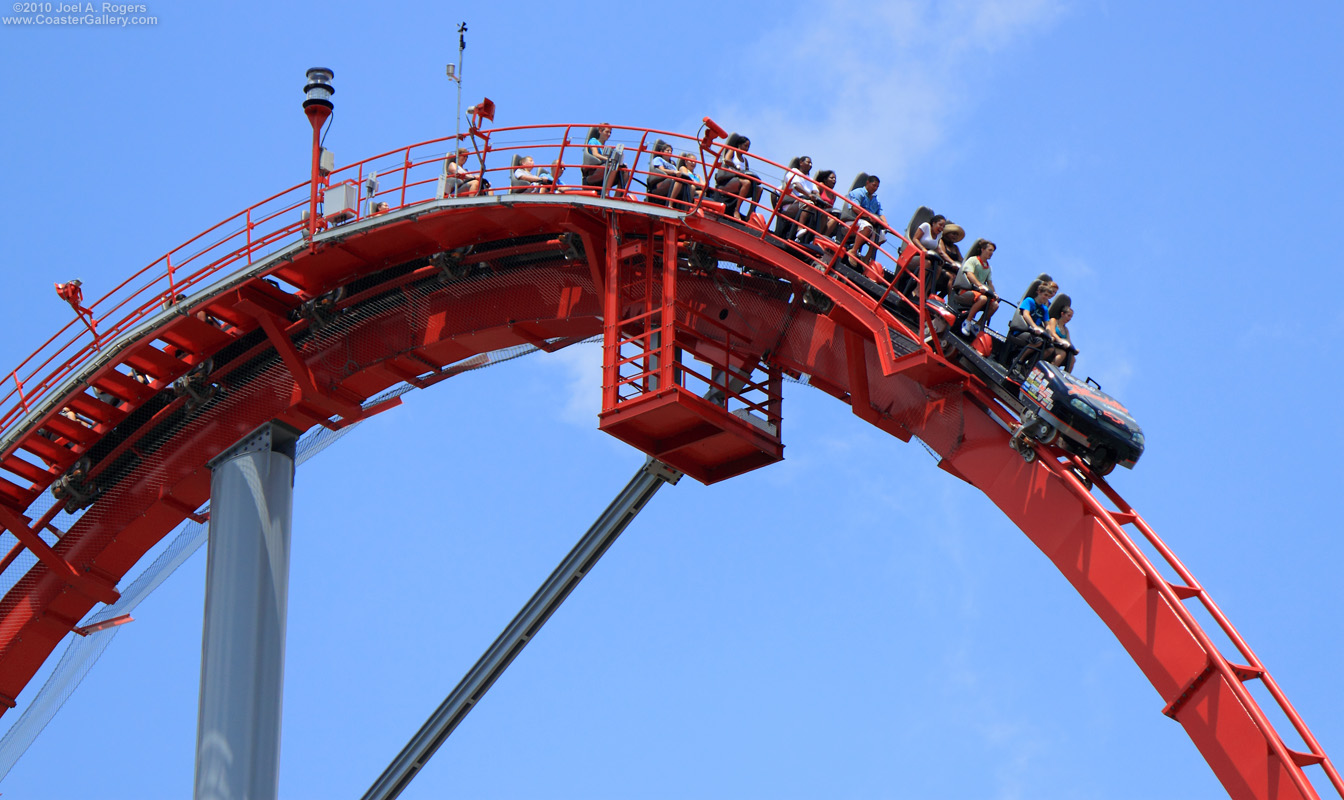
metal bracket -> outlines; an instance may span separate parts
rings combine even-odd
[[[1162,713],[1175,720],[1178,714],[1206,682],[1219,671],[1213,659],[1209,659],[1204,668],[1187,685],[1181,693],[1164,708]],[[1262,668],[1258,668],[1245,665],[1228,663],[1228,665],[1234,675],[1243,682],[1263,676],[1266,671]]]
[[[59,478],[53,482],[50,488],[53,497],[57,499],[66,512],[71,514],[90,505],[99,493],[98,487],[89,482],[88,475],[90,464],[88,456],[84,456],[79,459]]]
[[[336,306],[344,297],[345,293],[344,287],[340,287],[332,291],[305,302],[298,308],[296,318],[309,320],[312,330],[321,330],[331,323],[335,319],[339,312]]]
[[[213,370],[213,359],[207,358],[193,367],[187,374],[173,382],[173,388],[175,395],[179,397],[187,397],[186,406],[188,410],[195,410],[219,394],[219,386],[207,379]]]
[[[76,626],[71,628],[72,632],[82,637],[86,637],[91,634],[116,627],[134,621],[132,617],[128,614],[123,614],[112,618],[85,626]]]
[[[245,287],[239,291],[241,299],[236,308],[257,320],[299,387],[301,399],[294,410],[333,431],[400,405],[401,397],[396,397],[364,409],[359,403],[336,397],[332,392],[318,388],[312,373],[303,360],[286,331],[282,327],[288,310],[258,292],[247,292]],[[332,416],[340,416],[340,421],[331,420]]]
[[[281,422],[273,421],[262,425],[236,443],[207,462],[206,466],[213,471],[220,465],[241,455],[257,452],[277,452],[287,456],[292,460],[296,457],[296,444],[301,432]]]

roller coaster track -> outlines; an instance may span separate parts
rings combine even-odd
[[[834,254],[807,254],[770,234],[771,217],[740,222],[709,201],[671,209],[640,193],[569,189],[442,198],[434,196],[445,139],[394,150],[337,171],[325,180],[327,193],[342,185],[389,204],[390,212],[326,219],[315,237],[303,234],[309,185],[297,185],[221,223],[130,277],[52,338],[6,378],[11,387],[0,400],[0,589],[0,705],[8,710],[52,651],[97,605],[115,602],[118,583],[151,547],[210,500],[208,461],[265,421],[337,429],[400,403],[363,404],[391,387],[426,388],[459,372],[482,354],[526,343],[549,352],[598,335],[605,337],[603,428],[708,483],[781,458],[780,374],[802,376],[871,424],[905,442],[915,436],[940,456],[940,468],[981,490],[1038,546],[1115,635],[1234,798],[1317,798],[1304,768],[1319,768],[1342,798],[1344,781],[1269,673],[1201,585],[1119,493],[1075,458],[1043,444],[1030,464],[1008,445],[1015,412],[942,348],[926,304],[911,302],[901,315],[844,277]],[[508,157],[523,150],[556,167],[578,161],[575,125],[471,131],[481,171],[506,187]],[[655,137],[692,151],[702,189],[724,148],[718,138],[623,128],[627,165],[638,179]],[[733,396],[747,410],[731,416],[726,403],[653,397],[692,376]],[[1295,730],[1297,745],[1288,746],[1244,684],[1260,680]],[[672,413],[695,416],[704,431],[669,437],[657,433]],[[1223,654],[1186,604],[1206,610],[1236,652]],[[652,334],[676,318],[681,334],[675,343]],[[1147,558],[1132,535],[1147,541],[1166,563],[1159,567]],[[907,265],[883,252],[878,261],[897,273]],[[43,503],[54,484],[60,499],[47,510]]]

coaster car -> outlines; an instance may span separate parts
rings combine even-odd
[[[1092,379],[1080,380],[1069,373],[1044,361],[1038,361],[1024,380],[1019,391],[1019,399],[1023,405],[1021,423],[1013,437],[1014,445],[1027,461],[1034,460],[1035,451],[1026,440],[1030,438],[1047,444],[1056,443],[1065,450],[1085,458],[1094,474],[1105,477],[1117,464],[1132,469],[1144,450],[1144,437],[1141,429],[1125,407],[1105,392]]]

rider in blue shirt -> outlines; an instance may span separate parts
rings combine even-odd
[[[872,256],[876,254],[877,247],[885,237],[881,230],[875,230],[872,219],[879,220],[885,228],[888,224],[882,213],[882,207],[876,193],[881,181],[876,175],[868,175],[863,186],[854,189],[847,196],[849,200],[867,213],[859,216],[857,234],[848,254],[855,260],[859,260],[859,252],[865,240],[870,244]]]
[[[1052,281],[1042,280],[1035,287],[1035,293],[1024,298],[1019,305],[1019,309],[1010,322],[1010,341],[1020,349],[1009,370],[1024,372],[1036,359],[1053,360],[1056,337],[1046,329],[1050,300],[1058,290],[1058,285]]]

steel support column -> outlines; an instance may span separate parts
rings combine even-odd
[[[362,800],[390,800],[398,796],[481,698],[663,484],[676,484],[682,473],[650,457],[549,577],[366,793]]]
[[[279,423],[267,423],[211,462],[211,502],[194,797],[199,800],[268,800],[277,797],[295,445],[299,433]]]

